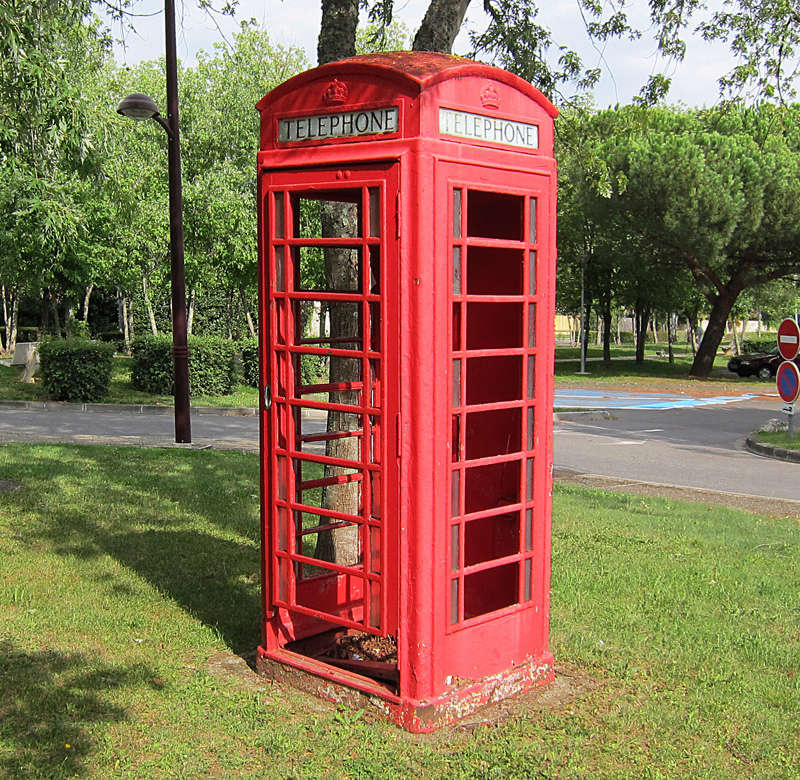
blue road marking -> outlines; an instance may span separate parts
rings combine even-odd
[[[647,393],[560,389],[556,389],[554,397],[555,408],[620,409],[663,410],[668,409],[697,407],[709,405],[726,404],[758,397],[755,393],[736,396],[690,397],[667,393]]]

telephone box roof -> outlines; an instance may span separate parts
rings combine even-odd
[[[305,83],[331,75],[354,74],[373,74],[387,80],[394,80],[406,87],[419,93],[442,81],[472,76],[488,78],[504,83],[526,95],[538,104],[554,119],[558,114],[558,109],[537,89],[523,79],[507,71],[462,57],[434,52],[398,51],[385,53],[361,55],[325,64],[294,76],[270,92],[256,104],[261,112],[270,104],[286,94],[302,87]]]

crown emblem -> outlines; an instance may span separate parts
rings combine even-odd
[[[345,83],[335,77],[330,83],[324,93],[323,98],[324,103],[328,105],[345,103],[349,95],[349,89]]]
[[[490,84],[484,88],[480,94],[481,103],[484,107],[492,109],[498,109],[500,105],[500,96],[494,86]]]

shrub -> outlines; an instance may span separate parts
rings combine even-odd
[[[258,387],[259,377],[259,351],[257,339],[248,339],[240,343],[240,347],[242,358],[242,372],[244,384],[254,387]]]
[[[116,329],[112,330],[100,331],[96,333],[95,338],[101,341],[114,344],[116,351],[120,352],[124,350],[125,344],[124,335],[122,331]]]
[[[131,352],[133,359],[131,380],[134,389],[157,395],[168,395],[173,393],[173,362],[171,350],[172,342],[167,336],[161,337],[144,336],[134,339],[131,345]]]
[[[232,392],[235,380],[234,362],[235,346],[234,342],[224,339],[208,337],[188,337],[190,395],[224,395]],[[158,337],[146,336],[135,339],[132,344],[133,367],[132,372],[132,384],[135,389],[158,395],[168,395],[174,392],[173,375],[172,342],[169,337]]]
[[[318,384],[327,382],[327,360],[325,356],[319,355],[303,354],[301,357],[301,378],[302,384]]]
[[[71,329],[71,334],[73,338],[82,339],[90,339],[90,332],[89,325],[86,321],[80,320],[73,320],[70,325]]]
[[[773,350],[777,347],[777,336],[771,336],[773,337],[758,339],[748,339],[743,342],[742,346],[744,354],[761,353],[767,353]]]
[[[113,360],[114,346],[84,339],[54,339],[42,343],[39,348],[40,370],[43,386],[49,397],[55,400],[93,402],[101,401],[107,394],[111,376]]]

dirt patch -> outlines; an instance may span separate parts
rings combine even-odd
[[[12,492],[22,487],[21,483],[9,480],[0,480],[0,493],[5,492]]]
[[[245,658],[225,651],[221,651],[211,656],[208,660],[208,669],[211,674],[238,688],[256,691],[265,689],[265,679],[256,673]],[[255,654],[253,653],[253,662],[255,662]]]
[[[442,730],[443,732],[464,730],[472,731],[481,726],[493,727],[510,718],[530,717],[542,712],[560,710],[579,696],[602,686],[602,681],[592,677],[577,667],[566,663],[557,663],[555,669],[555,678],[552,682],[533,688],[526,692],[482,708],[469,717]]]
[[[598,489],[646,496],[650,496],[742,510],[758,514],[780,517],[800,518],[800,501],[760,497],[703,489],[628,480],[600,475],[584,474],[563,469],[555,469],[553,476],[556,481]]]

